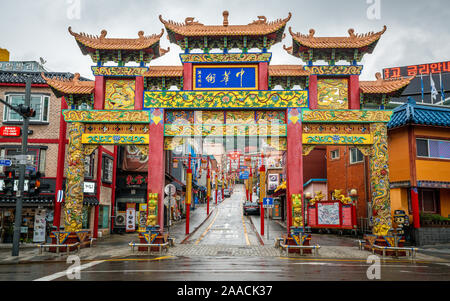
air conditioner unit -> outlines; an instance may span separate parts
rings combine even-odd
[[[126,223],[126,211],[118,211],[115,220],[115,225],[118,227],[125,227]]]

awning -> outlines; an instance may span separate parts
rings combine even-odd
[[[83,198],[83,205],[94,206],[98,206],[99,204],[99,202],[96,196],[86,196],[86,194]]]
[[[184,191],[185,189],[181,184],[175,181],[172,181],[171,184],[173,184],[176,188],[178,191]]]
[[[35,197],[24,197],[23,200],[23,204],[26,205],[48,205],[52,204],[54,200],[54,196],[37,196]],[[15,205],[16,203],[16,197],[9,197],[4,196],[0,197],[0,204],[5,205]]]

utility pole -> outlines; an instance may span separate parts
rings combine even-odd
[[[12,106],[8,103],[2,100],[0,100],[6,106],[10,109],[21,115],[23,120],[22,131],[22,140],[21,159],[19,163],[19,176],[18,191],[16,195],[16,206],[15,215],[14,232],[13,239],[12,256],[18,256],[19,254],[20,233],[22,221],[22,210],[24,190],[25,170],[26,164],[25,160],[25,156],[28,150],[27,146],[29,119],[33,114],[33,110],[30,108],[31,98],[31,77],[27,76],[26,79],[26,88],[24,106],[19,105],[18,108]]]
[[[19,179],[17,196],[16,201],[14,232],[13,241],[12,256],[18,256],[19,254],[20,231],[22,222],[22,210],[24,189],[25,169],[26,164],[23,160],[19,165]],[[24,157],[28,151],[27,143],[28,135],[29,117],[22,114],[23,119],[22,132],[22,148],[21,152]],[[31,101],[31,77],[27,76],[26,79],[26,83],[25,100],[24,104],[25,108],[29,108]]]

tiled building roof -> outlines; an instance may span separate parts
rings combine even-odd
[[[291,13],[289,13],[288,17],[284,19],[279,19],[268,23],[265,16],[258,16],[258,20],[252,22],[247,25],[229,25],[228,20],[228,12],[224,10],[223,17],[224,15],[223,25],[205,25],[196,21],[190,17],[185,19],[185,23],[180,23],[169,20],[164,20],[160,14],[159,18],[169,32],[171,31],[182,36],[193,37],[216,36],[262,36],[274,33],[284,28],[291,17]]]
[[[366,47],[375,43],[379,40],[382,34],[386,31],[387,27],[385,25],[382,31],[375,33],[371,32],[364,34],[355,34],[354,29],[348,29],[349,37],[314,37],[315,30],[311,28],[308,35],[299,33],[293,33],[290,26],[289,31],[294,41],[298,42],[301,46],[309,48],[318,49],[328,49],[353,48],[361,48]]]
[[[95,86],[95,83],[92,81],[80,81],[80,74],[76,73],[72,79],[63,78],[59,77],[46,77],[42,72],[42,76],[46,83],[55,90],[63,94],[92,94]]]
[[[145,36],[143,31],[138,31],[138,38],[133,39],[127,38],[106,38],[107,32],[106,30],[102,30],[100,36],[96,36],[90,35],[83,33],[78,33],[72,32],[71,27],[68,28],[70,34],[74,37],[85,55],[88,52],[82,46],[88,47],[93,49],[106,50],[143,50],[149,48],[155,44],[158,43],[164,32],[163,28],[160,34],[156,34],[149,36]]]
[[[401,106],[394,109],[394,111],[390,121],[387,126],[390,128],[394,128],[402,126],[408,124],[429,125],[438,126],[443,126],[450,127],[450,108],[444,107],[429,106],[416,104],[416,103],[412,97],[408,97],[408,102]]]
[[[363,94],[383,94],[390,95],[394,94],[399,96],[408,85],[414,77],[388,80],[382,79],[381,73],[376,73],[377,81],[360,81],[360,88]]]
[[[5,84],[25,84],[25,77],[30,76],[32,80],[32,84],[47,84],[46,80],[42,77],[41,72],[34,72],[12,71],[0,71],[0,83]],[[63,72],[44,72],[50,77],[59,77],[65,79],[69,79],[75,76],[71,73]]]
[[[302,65],[269,65],[269,76],[279,76],[277,77],[286,76],[308,76],[310,75],[309,71],[305,70],[304,69]]]
[[[148,71],[142,75],[145,77],[182,77],[183,75],[183,66],[150,66]]]

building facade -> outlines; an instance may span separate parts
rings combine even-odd
[[[63,80],[73,79],[75,74],[64,72],[47,72],[39,63],[31,61],[23,62],[4,61],[0,63],[0,98],[15,106],[24,102],[25,92],[25,77],[31,77],[31,106],[36,112],[36,116],[31,118],[29,127],[28,146],[28,153],[31,157],[30,167],[41,173],[41,187],[39,195],[30,197],[25,194],[23,209],[23,222],[21,232],[21,241],[32,242],[41,242],[46,240],[51,231],[60,226],[61,216],[55,215],[55,209],[64,204],[64,199],[60,205],[57,201],[57,191],[63,189],[65,185],[65,169],[67,162],[64,157],[65,147],[69,141],[65,131],[65,123],[61,116],[61,110],[66,108],[65,100],[49,86],[44,78],[46,76],[57,77]],[[95,153],[85,158],[85,183],[83,189],[85,196],[83,203],[82,220],[83,228],[94,232],[95,227],[105,234],[109,233],[110,227],[112,184],[113,148],[105,147],[101,153]],[[0,192],[1,224],[2,242],[11,242],[12,238],[15,207],[15,195],[7,196]],[[9,137],[1,136],[0,141],[0,158],[10,159],[21,153],[21,137]],[[22,122],[20,116],[2,104],[0,111],[2,117],[1,126],[21,126]],[[0,167],[3,179],[6,175],[6,171],[12,169],[16,170],[16,181],[18,181],[18,168],[13,162],[12,168]]]

